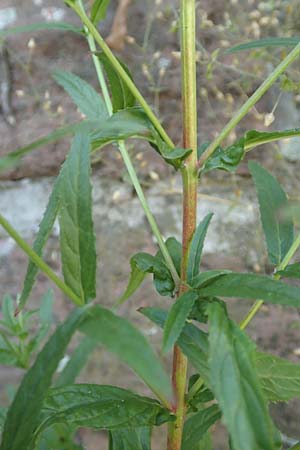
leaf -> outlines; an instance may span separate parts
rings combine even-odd
[[[125,291],[115,302],[115,304],[120,305],[125,302],[128,298],[130,298],[139,287],[143,281],[146,275],[146,272],[142,271],[139,267],[136,261],[133,256],[130,261],[131,268],[131,272],[128,284]]]
[[[153,139],[151,144],[154,149],[161,155],[165,162],[173,166],[178,171],[182,166],[182,164],[187,157],[192,153],[192,149],[180,148],[172,148],[168,146],[165,142],[155,130],[153,130]]]
[[[189,250],[187,268],[187,282],[190,283],[194,277],[198,276],[201,259],[204,241],[206,236],[207,230],[213,215],[214,214],[210,213],[205,216],[202,222],[198,225],[193,236],[190,246]]]
[[[205,382],[205,383],[209,385],[208,367],[207,361],[208,353],[208,343],[207,334],[198,328],[191,324],[185,325],[179,338],[177,344],[188,358],[193,366],[198,370]],[[159,308],[149,307],[147,308],[140,308],[139,311],[153,322],[162,328],[163,328],[167,317],[167,311]]]
[[[192,288],[197,288],[204,287],[210,284],[211,281],[221,277],[225,274],[232,273],[231,271],[227,270],[209,270],[211,271],[207,271],[199,273],[196,277],[194,277],[191,283]]]
[[[147,273],[151,273],[154,274],[154,283],[157,290],[160,295],[164,296],[168,295],[172,296],[175,286],[171,273],[165,264],[161,254],[159,251],[155,256],[142,252],[133,256],[130,261],[131,269],[131,275],[125,292],[114,303],[119,305],[123,303],[134,294],[134,293],[139,287],[143,281]]]
[[[280,216],[280,211],[288,206],[287,196],[280,185],[272,175],[257,163],[251,161],[248,165],[251,174],[254,180],[257,192],[259,202],[261,219],[267,244],[270,262],[277,266],[281,262],[293,243],[294,237],[294,228],[292,220],[288,218],[281,220]]]
[[[196,450],[213,450],[212,443],[212,437],[210,432],[207,432],[198,444],[198,445],[196,448]]]
[[[274,402],[281,401],[287,401],[293,398],[300,398],[300,364],[296,364],[292,362],[270,354],[258,352],[255,356],[255,366],[265,395],[269,400]]]
[[[76,134],[72,143],[71,150],[62,168],[60,176],[59,189],[60,212],[59,217],[61,254],[64,278],[66,283],[81,300],[83,304],[95,297],[96,265],[96,259],[95,240],[93,228],[92,211],[92,202],[90,178],[90,142],[87,134],[81,132]]]
[[[33,250],[40,256],[42,256],[44,247],[47,241],[53,228],[58,212],[59,208],[59,186],[60,178],[58,177],[55,182],[45,211],[41,222],[40,223],[38,233],[34,242],[33,246]],[[37,274],[39,269],[30,258],[28,264],[27,269],[25,277],[23,284],[23,288],[20,297],[18,305],[18,311],[21,311],[24,307],[30,295],[36,279]]]
[[[43,412],[46,416],[46,418],[37,430],[35,434],[36,436],[49,426],[55,423],[67,423],[72,426],[111,430],[123,428],[134,428],[157,425],[174,419],[173,415],[156,401],[150,398],[140,396],[128,390],[112,386],[107,386],[87,384],[76,384],[52,389],[49,391],[43,405]]]
[[[106,15],[107,8],[110,2],[110,0],[95,0],[92,6],[91,13],[91,21],[97,26],[98,22],[105,19]]]
[[[183,163],[186,159],[192,152],[192,149],[180,148],[177,147],[172,149],[168,148],[167,152],[166,149],[166,145],[160,147],[160,151],[161,155],[166,162],[171,165],[177,170],[181,168]]]
[[[138,107],[134,107],[133,108],[129,108],[117,112],[100,125],[99,131],[96,131],[91,134],[91,139],[93,144],[93,148],[98,148],[110,142],[121,140],[134,136],[143,137],[146,139],[152,139],[152,126],[142,109]]]
[[[244,144],[246,151],[249,151],[251,148],[268,143],[283,139],[286,139],[300,135],[300,128],[293,129],[280,131],[264,132],[253,130],[247,131],[244,137]]]
[[[109,450],[151,450],[151,427],[140,427],[142,428],[130,429],[125,429],[115,430],[110,432],[110,445]]]
[[[277,432],[268,414],[267,406],[260,387],[254,364],[254,357],[255,347],[253,342],[231,321],[227,317],[222,307],[216,303],[212,303],[209,308],[209,356],[210,378],[211,385],[223,415],[223,419],[228,429],[235,449],[240,450],[273,450],[281,448],[281,444],[278,440]]]
[[[224,150],[222,148],[218,147],[214,153],[206,160],[201,169],[199,173],[200,175],[211,171],[212,170],[219,169],[224,170],[228,172],[234,172],[239,164],[243,159],[245,155],[244,141],[243,138],[236,143],[232,145]],[[205,148],[202,149],[205,150]]]
[[[71,357],[62,371],[55,382],[55,386],[60,387],[65,385],[74,383],[81,371],[85,366],[91,354],[95,348],[97,343],[96,341],[90,338],[85,336],[80,343],[75,349],[72,353]]]
[[[36,140],[31,143],[12,152],[1,158],[0,159],[0,172],[11,168],[19,164],[21,159],[27,154],[36,149],[40,147],[49,143],[55,142],[67,136],[72,134],[82,125],[86,125],[86,122],[82,121],[77,123],[67,125],[63,127],[59,128],[45,136]]]
[[[300,262],[296,262],[296,263],[288,265],[284,270],[276,271],[276,275],[279,275],[283,277],[289,278],[293,278],[300,279]]]
[[[37,444],[36,450],[79,450],[84,450],[84,448],[74,443],[74,430],[66,424],[56,424],[49,428],[42,433]],[[62,442],[63,444],[63,449],[62,448]]]
[[[82,28],[77,27],[69,23],[61,22],[44,22],[40,23],[36,23],[28,25],[8,28],[0,31],[0,37],[2,38],[17,34],[24,33],[30,33],[38,31],[49,30],[66,31],[70,31],[79,34],[83,34]]]
[[[105,346],[107,350],[117,355],[120,360],[124,362],[136,372],[153,391],[164,398],[171,398],[171,388],[169,380],[161,364],[149,343],[141,333],[130,322],[123,318],[115,315],[110,311],[98,305],[91,309],[90,317],[85,320],[80,328],[83,333]]]
[[[104,68],[109,84],[111,92],[112,102],[114,112],[135,106],[135,98],[131,92],[127,85],[116,71],[105,54],[103,53],[95,53],[98,57]],[[133,78],[127,66],[118,58],[116,58],[129,77],[133,80]]]
[[[223,274],[221,277],[213,279],[207,286],[199,289],[201,296],[208,297],[212,296],[231,297],[254,299],[260,299],[270,303],[299,307],[300,303],[300,288],[288,285],[280,281],[275,280],[267,276],[250,273],[236,273]]]
[[[70,72],[60,70],[56,70],[53,74],[53,77],[58,84],[63,87],[83,114],[89,119],[93,121],[102,121],[108,118],[108,112],[102,97],[97,93],[93,87],[84,80]]]
[[[7,408],[5,408],[1,407],[0,410],[0,433],[2,433],[3,428],[5,421],[7,412]]]
[[[172,306],[169,312],[164,326],[163,347],[163,352],[168,352],[175,344],[177,340],[181,333],[187,319],[192,309],[194,304],[198,297],[198,294],[192,291],[188,291],[181,295]]]
[[[226,53],[235,53],[240,51],[249,50],[260,48],[275,47],[293,47],[297,45],[300,41],[300,37],[291,37],[285,38],[276,37],[272,38],[267,38],[256,40],[251,41],[243,44],[239,44],[230,48],[226,50]]]
[[[166,247],[171,258],[173,262],[178,275],[180,276],[181,268],[182,244],[174,237],[169,237],[165,242]],[[162,253],[160,249],[156,254],[155,257],[159,259],[159,260],[163,262],[165,261]]]
[[[39,311],[39,316],[41,325],[44,326],[44,325],[48,327],[51,323],[53,318],[53,309],[54,293],[52,289],[48,289],[46,293],[43,296],[41,301],[41,305]]]
[[[11,296],[6,294],[3,299],[1,311],[3,316],[3,320],[6,326],[12,329],[14,329],[16,321],[14,315],[14,308],[13,301],[11,297]]]
[[[208,408],[201,410],[187,419],[184,425],[183,434],[182,445],[181,450],[199,450],[199,443],[209,429],[215,422],[221,418],[221,413],[217,405],[213,405]]]
[[[30,444],[33,432],[38,424],[39,420],[40,412],[44,398],[50,386],[53,375],[59,363],[72,336],[86,312],[84,309],[76,309],[56,330],[37,357],[33,365],[24,376],[12,403],[7,413],[7,417],[5,422],[0,450],[32,450]]]
[[[289,450],[300,450],[300,442],[299,442],[291,447],[290,448]]]

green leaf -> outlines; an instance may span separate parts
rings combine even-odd
[[[291,286],[267,276],[250,273],[228,273],[214,279],[206,286],[200,289],[201,296],[208,297],[212,296],[231,297],[254,299],[260,299],[270,303],[299,307],[300,305],[300,288],[295,286]]]
[[[43,250],[46,243],[53,228],[55,220],[57,216],[59,208],[59,184],[60,180],[59,176],[56,180],[45,211],[41,222],[39,226],[39,230],[33,245],[33,250],[40,256],[42,256]],[[30,258],[28,264],[27,269],[25,277],[23,284],[23,288],[20,297],[18,306],[18,310],[21,311],[24,307],[30,295],[35,282],[38,271],[38,268]]]
[[[66,424],[56,424],[49,428],[42,433],[37,444],[36,450],[86,450],[82,447],[74,443],[74,432],[73,427],[71,427]],[[61,448],[63,444],[63,449]]]
[[[102,121],[108,118],[108,112],[102,97],[97,93],[93,87],[84,80],[70,72],[60,70],[56,70],[53,74],[53,77],[58,84],[63,87],[83,114],[89,119],[93,121]]]
[[[198,445],[196,448],[196,450],[213,450],[212,443],[212,437],[210,432],[207,432],[201,440],[202,441],[199,441]]]
[[[244,139],[242,138],[236,143],[232,145],[224,150],[222,148],[218,147],[211,157],[206,160],[199,173],[200,175],[208,172],[212,170],[219,169],[224,170],[228,172],[235,172],[239,164],[243,159],[245,155]]]
[[[41,325],[45,325],[48,326],[52,323],[53,315],[53,311],[54,293],[52,289],[48,289],[48,290],[43,296],[41,301],[41,305],[39,311],[39,316]]]
[[[110,432],[110,445],[109,450],[151,450],[151,427],[140,427],[142,428],[130,429],[125,429],[115,430]]]
[[[55,142],[65,137],[74,133],[82,125],[86,126],[86,122],[82,121],[77,123],[67,125],[63,127],[59,128],[45,136],[36,140],[31,143],[12,152],[1,158],[0,159],[0,172],[11,168],[19,164],[21,159],[27,154],[40,147],[49,143]]]
[[[167,352],[173,347],[181,333],[184,327],[186,321],[192,309],[194,304],[198,297],[198,294],[192,291],[188,291],[180,296],[173,305],[170,310],[166,320],[164,328],[163,345],[163,351]]]
[[[296,262],[296,263],[288,265],[284,270],[278,271],[275,273],[283,277],[290,278],[300,279],[300,262]]]
[[[227,270],[209,270],[211,271],[207,271],[199,273],[196,277],[194,277],[191,283],[192,288],[197,288],[204,287],[210,284],[211,281],[221,277],[225,274],[232,273],[231,271]]]
[[[277,47],[293,47],[297,45],[300,41],[300,37],[291,37],[285,38],[275,37],[273,38],[266,38],[252,41],[234,46],[226,50],[226,53],[235,53],[240,51],[249,50],[260,48]]]
[[[182,166],[182,164],[187,157],[192,153],[192,149],[180,148],[172,148],[168,146],[165,142],[155,130],[153,130],[153,139],[151,144],[154,149],[161,155],[165,162],[173,166],[178,171]]]
[[[55,387],[60,387],[65,385],[74,383],[81,371],[85,366],[91,354],[95,348],[97,343],[96,341],[90,338],[85,336],[81,341],[79,345],[75,348],[68,362],[60,374],[55,382]]]
[[[172,149],[168,148],[168,150],[166,150],[167,146],[165,145],[159,147],[161,155],[166,162],[171,165],[177,170],[181,168],[183,163],[188,156],[192,153],[192,149],[180,148],[177,147]]]
[[[222,307],[216,303],[209,305],[209,356],[210,378],[211,385],[223,415],[223,419],[228,429],[235,449],[240,450],[273,450],[281,448],[281,444],[278,440],[277,432],[268,414],[267,406],[260,387],[258,377],[255,370],[254,359],[255,347],[253,342],[231,321],[227,317]]]
[[[104,53],[96,53],[105,70],[109,84],[111,92],[112,102],[114,112],[128,108],[135,106],[135,98],[127,86],[127,85],[119,75],[111,64],[110,61]],[[129,77],[133,80],[133,78],[127,66],[117,57],[119,63],[123,68]]]
[[[107,8],[110,2],[110,0],[95,0],[92,6],[91,13],[91,21],[97,26],[98,22],[105,19],[106,15]]]
[[[208,362],[207,364],[208,350],[208,343],[207,334],[198,328],[191,324],[185,325],[179,338],[177,344],[188,358],[196,370],[200,373],[206,384],[209,385]],[[140,308],[139,311],[153,322],[162,328],[163,328],[167,317],[167,311],[159,308],[150,307],[148,308]]]
[[[33,365],[24,376],[12,403],[8,411],[4,427],[0,449],[3,450],[32,450],[31,443],[32,435],[39,421],[40,412],[44,398],[50,386],[53,375],[60,361],[73,334],[76,330],[86,311],[82,309],[76,309],[56,330],[37,357]]]
[[[130,137],[139,137],[147,139],[152,139],[152,126],[142,109],[138,107],[131,107],[117,112],[101,124],[98,131],[93,132],[91,135],[91,139],[93,144],[93,148],[98,148],[108,143],[126,139]]]
[[[201,410],[187,419],[184,425],[183,433],[183,437],[181,450],[199,450],[199,443],[204,436],[212,425],[221,418],[221,413],[217,405],[213,405],[208,408]]]
[[[134,293],[139,287],[143,281],[146,275],[146,272],[142,271],[139,267],[137,262],[133,256],[130,261],[131,268],[131,272],[128,284],[124,293],[116,300],[115,304],[121,305],[123,303],[134,294]]]
[[[177,273],[180,278],[181,267],[182,247],[182,246],[180,242],[175,238],[173,237],[169,237],[165,242],[166,247],[171,258],[173,262]],[[155,258],[159,259],[164,264],[165,260],[161,250],[158,250],[158,251],[155,256]]]
[[[299,442],[291,447],[290,448],[289,450],[300,450],[300,442]]]
[[[4,320],[6,326],[12,329],[14,329],[16,321],[15,317],[14,316],[14,305],[11,296],[6,294],[3,299],[1,311],[3,316],[3,322]]]
[[[253,130],[247,131],[244,137],[244,144],[246,151],[249,151],[251,148],[268,143],[283,139],[286,139],[300,135],[300,128],[296,128],[294,129],[280,131],[264,132]]]
[[[1,407],[0,410],[0,433],[2,433],[4,424],[5,422],[7,412],[7,408],[5,408]]]
[[[113,386],[106,386],[87,384],[77,384],[51,389],[48,393],[43,405],[43,412],[47,417],[36,431],[36,435],[54,423],[67,423],[72,426],[111,430],[123,428],[134,428],[157,425],[173,420],[174,416],[156,401],[150,398],[140,396],[130,391]]]
[[[288,201],[285,193],[280,185],[272,175],[257,163],[251,161],[248,165],[251,174],[254,180],[257,192],[259,202],[261,219],[267,244],[270,262],[277,266],[281,262],[293,243],[294,237],[294,228],[292,220],[287,218],[281,220],[280,215],[280,211],[284,209],[288,206]]]
[[[95,240],[93,228],[92,211],[92,202],[90,178],[90,142],[87,134],[81,132],[75,135],[70,152],[61,170],[59,186],[60,208],[59,218],[61,254],[64,278],[66,283],[81,300],[83,304],[95,297],[96,265],[96,259]]]
[[[199,322],[200,323],[207,323],[208,319],[207,310],[208,307],[211,303],[216,302],[220,304],[223,307],[224,311],[227,311],[226,304],[225,302],[216,297],[199,297],[198,295],[198,298],[194,305],[192,310],[189,316],[189,319],[195,320]]]
[[[163,296],[172,295],[175,288],[175,285],[171,274],[164,262],[164,259],[159,251],[155,256],[142,252],[133,256],[130,261],[131,269],[131,275],[125,292],[114,303],[119,305],[123,303],[134,294],[134,293],[139,287],[143,281],[147,273],[151,273],[154,274],[154,284],[159,294]],[[174,242],[167,244],[174,249]]]
[[[175,288],[175,285],[171,274],[164,262],[159,256],[155,256],[142,252],[133,256],[130,261],[131,267],[131,276],[127,288],[125,292],[118,301],[119,304],[123,302],[133,294],[142,282],[147,273],[154,274],[154,282],[156,289],[161,296],[172,296]]]
[[[69,23],[61,22],[43,22],[41,23],[36,23],[29,25],[13,27],[5,29],[0,31],[0,38],[2,38],[17,34],[24,33],[30,33],[38,31],[49,30],[66,31],[70,31],[79,34],[83,34],[82,28],[77,27]]]
[[[198,275],[200,266],[203,247],[208,227],[214,214],[210,213],[205,216],[202,222],[198,225],[195,231],[190,245],[188,257],[187,272],[187,282],[190,283],[194,277]]]
[[[80,329],[88,336],[105,346],[107,350],[117,355],[120,360],[124,362],[136,372],[155,393],[164,398],[171,398],[171,388],[169,380],[161,364],[149,343],[141,333],[130,322],[123,318],[115,315],[110,311],[98,305],[92,308],[90,317],[85,320]]]
[[[255,364],[262,388],[267,399],[274,402],[281,401],[287,401],[293,398],[300,398],[300,365],[273,355],[259,352],[255,356]]]

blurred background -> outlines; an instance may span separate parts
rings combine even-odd
[[[285,48],[260,49],[228,55],[225,50],[239,42],[273,36],[300,36],[300,1],[202,0],[197,3],[197,45],[199,144],[215,137],[232,115],[287,53]],[[57,68],[72,71],[98,88],[90,53],[83,38],[72,33],[57,31],[18,33],[0,42],[0,72],[2,112],[0,116],[0,157],[49,133],[58,127],[80,120],[81,116],[68,97],[52,78],[51,73]],[[254,188],[247,169],[247,159],[256,159],[275,174],[291,198],[297,202],[300,198],[300,139],[294,139],[254,149],[234,174],[221,172],[205,175],[199,188],[199,219],[212,210],[215,214],[204,249],[203,269],[224,268],[239,271],[247,270],[270,274],[259,218]],[[181,144],[180,57],[178,31],[178,0],[111,0],[107,17],[99,29],[110,45],[129,67],[139,88],[153,107],[176,144]],[[94,219],[97,237],[98,265],[98,300],[108,306],[123,292],[130,272],[129,257],[138,251],[156,252],[156,246],[116,148],[110,145],[93,156]],[[32,243],[49,196],[54,180],[69,148],[69,138],[38,149],[26,156],[18,166],[0,173],[0,210],[28,242]],[[149,201],[164,236],[180,237],[181,223],[181,178],[145,143],[131,140],[128,146]],[[246,117],[229,137],[227,143],[233,142],[249,129],[266,130],[300,127],[300,103],[299,62],[296,62]],[[299,313],[296,309],[265,305],[249,327],[249,332],[260,348],[300,363]],[[79,25],[77,18],[62,0],[0,0],[0,29],[39,22],[64,21]],[[96,349],[79,381],[115,384],[148,393],[141,382],[124,366],[100,349]],[[9,293],[15,300],[21,289],[28,260],[0,228],[0,298]],[[161,331],[136,312],[138,307],[153,304],[169,307],[170,299],[160,299],[153,290],[150,279],[121,309],[121,313],[131,318],[160,350]],[[296,401],[273,406],[274,421],[287,436],[300,440],[299,424],[300,402]],[[7,404],[10,391],[21,378],[23,370],[5,366],[0,372],[0,397],[2,406]],[[45,253],[45,261],[60,274],[58,231],[56,226],[49,240]],[[81,431],[78,436],[84,448],[91,450],[105,448],[106,434]],[[42,295],[52,286],[41,273],[28,305],[32,309],[39,305]],[[72,307],[55,288],[54,323],[62,319]],[[251,305],[247,302],[230,300],[229,307],[235,320],[240,320]],[[215,450],[228,449],[224,432],[220,426],[216,437]],[[165,448],[158,432],[155,437],[154,450]],[[3,83],[11,87],[11,99],[4,93]],[[170,358],[165,358],[165,365],[170,365]]]

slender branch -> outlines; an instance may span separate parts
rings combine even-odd
[[[163,255],[166,264],[170,271],[175,284],[179,286],[180,280],[172,259],[165,244],[155,219],[151,211],[138,178],[130,156],[123,141],[118,141],[118,146],[129,175],[138,197],[144,210],[145,214],[158,245]],[[112,104],[103,72],[101,64],[97,56],[95,55],[96,47],[94,38],[86,26],[85,27],[89,47],[92,53],[92,58],[93,60],[104,99],[109,115],[112,115],[113,111]],[[86,17],[83,7],[82,1],[78,0],[78,4],[81,12]]]
[[[223,129],[215,140],[210,144],[206,150],[202,155],[199,161],[199,167],[210,157],[221,143],[230,133],[243,118],[261,98],[266,92],[274,83],[282,73],[286,70],[289,65],[295,61],[300,54],[300,42],[284,59],[267,78],[253,94],[243,105]]]
[[[68,297],[78,306],[83,306],[83,301],[62,281],[34,250],[27,244],[13,227],[9,223],[1,214],[0,216],[0,224],[6,231],[14,240],[18,245],[28,256],[36,265],[40,270],[46,274],[49,279]]]
[[[183,146],[186,148],[191,148],[193,151],[185,163],[185,167],[182,169],[183,191],[183,234],[182,247],[181,282],[180,295],[186,290],[186,276],[188,255],[190,243],[196,227],[197,193],[197,115],[196,92],[196,72],[195,37],[195,0],[181,0],[181,44],[182,66],[183,125]],[[181,445],[186,406],[185,402],[187,367],[187,359],[178,346],[175,346],[173,357],[173,374],[172,379],[176,402],[175,406],[176,422],[169,424],[167,450],[180,450]]]
[[[174,148],[175,146],[171,139],[166,132],[162,126],[159,120],[153,112],[151,108],[140,92],[137,88],[134,83],[130,77],[126,72],[118,60],[111,51],[105,41],[99,33],[94,25],[91,21],[87,16],[85,12],[78,4],[73,2],[70,0],[66,0],[66,2],[77,14],[81,19],[83,23],[88,30],[90,34],[94,39],[100,47],[109,60],[111,64],[122,79],[126,84],[129,89],[133,95],[140,104],[144,110],[149,119],[165,142],[170,148]]]
[[[280,264],[277,266],[276,271],[277,272],[285,269],[294,255],[297,250],[300,246],[300,233],[294,241],[289,250]],[[245,317],[240,324],[240,329],[245,329],[264,303],[264,301],[262,300],[257,300],[252,306],[251,308]],[[280,275],[275,273],[274,275],[274,279],[278,280],[280,279]]]

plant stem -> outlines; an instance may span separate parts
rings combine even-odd
[[[191,240],[196,227],[197,197],[197,115],[196,92],[196,69],[195,46],[195,0],[181,0],[181,44],[182,66],[182,85],[183,107],[183,146],[194,150],[186,161],[185,166],[182,170],[183,188],[183,225],[181,281],[180,295],[186,290],[186,277],[188,253]],[[175,346],[173,357],[173,374],[172,379],[176,402],[175,406],[176,422],[169,424],[168,441],[168,450],[180,450],[181,444],[185,413],[185,399],[187,367],[187,360],[177,345]]]
[[[291,259],[294,255],[297,250],[300,246],[300,233],[294,241],[289,250],[282,261],[275,270],[278,271],[284,270],[289,263]],[[240,329],[245,329],[253,318],[257,313],[265,301],[261,300],[257,300],[252,306],[251,308],[245,317],[240,324]],[[278,280],[280,279],[280,275],[275,273],[274,278],[274,279]]]
[[[217,137],[208,147],[202,155],[199,161],[199,167],[210,157],[221,143],[230,133],[243,118],[261,98],[266,92],[274,83],[282,73],[286,70],[289,65],[295,61],[300,54],[300,42],[284,59],[266,79],[247,101],[243,105],[236,113],[228,123],[223,129]]]
[[[62,281],[34,250],[27,244],[13,227],[9,223],[1,214],[0,217],[0,224],[14,240],[18,245],[28,256],[36,265],[40,270],[46,274],[48,278],[52,280],[55,285],[68,297],[78,306],[83,306],[83,301]]]
[[[154,217],[150,209],[132,162],[126,147],[124,141],[118,141],[118,147],[131,180],[144,211],[154,236],[165,260],[165,262],[169,269],[176,286],[181,283],[172,259],[165,244]],[[101,64],[97,56],[95,55],[96,49],[95,41],[93,36],[88,29],[86,25],[85,28],[89,47],[92,53],[92,56],[100,86],[102,91],[107,110],[110,116],[113,112],[112,103],[104,76]],[[78,0],[78,4],[82,14],[86,16],[83,7],[82,1]]]
[[[78,4],[68,0],[65,2],[76,12],[91,35],[100,47],[109,60],[111,64],[114,68],[118,74],[126,84],[129,89],[133,95],[140,104],[144,110],[149,119],[156,129],[162,138],[170,148],[174,148],[175,146],[171,139],[166,132],[162,126],[159,120],[153,112],[151,108],[140,92],[137,88],[134,83],[130,77],[126,72],[118,60],[111,51],[105,41],[99,33],[94,25],[91,21],[87,16],[85,12]]]

